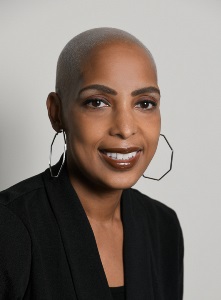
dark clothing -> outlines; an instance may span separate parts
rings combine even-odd
[[[0,299],[63,300],[69,299],[74,300],[112,300],[112,295],[102,265],[93,232],[82,205],[69,180],[66,168],[64,166],[58,178],[51,178],[49,170],[45,172],[22,182],[0,193]],[[175,212],[163,204],[148,197],[133,189],[127,189],[122,193],[121,207],[124,236],[123,250],[125,281],[125,296],[127,300],[181,300],[183,285],[183,241],[181,229]]]
[[[113,300],[125,300],[124,286],[120,286],[122,287],[116,287],[110,288]]]

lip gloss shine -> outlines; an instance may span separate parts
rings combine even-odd
[[[140,156],[141,151],[139,150],[137,151],[135,156],[128,159],[118,159],[110,157],[106,154],[106,148],[105,151],[100,151],[102,158],[105,162],[115,169],[120,170],[127,170],[133,168],[134,166],[137,162]],[[118,152],[117,150],[116,153],[122,153],[122,151],[120,152],[118,148]],[[110,151],[108,148],[108,152],[110,152],[114,153],[116,152]],[[131,152],[129,151],[127,152],[123,151],[125,152],[123,153],[129,153]],[[132,152],[134,152],[135,151],[131,151]],[[112,148],[111,150],[113,150]]]

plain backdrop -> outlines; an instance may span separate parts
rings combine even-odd
[[[175,150],[173,170],[160,183],[142,178],[135,186],[141,191],[175,209],[182,225],[185,241],[185,279],[184,300],[221,300],[221,204],[221,69],[221,0],[188,0],[184,1],[174,0],[122,0],[64,1],[58,0],[30,1],[0,0],[0,7],[0,57],[1,62],[0,71],[0,190],[4,189],[15,183],[47,169],[49,149],[54,133],[48,120],[45,103],[48,93],[54,90],[56,64],[59,53],[67,42],[75,35],[87,29],[105,26],[123,29],[135,35],[152,51],[158,67],[159,83],[162,94],[161,110],[162,116],[162,130]],[[161,163],[156,161],[152,171],[161,173]],[[165,149],[165,159],[170,159]]]

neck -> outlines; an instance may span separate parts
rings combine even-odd
[[[120,205],[120,201],[122,193],[122,190],[113,190],[96,186],[83,182],[69,172],[69,176],[71,183],[75,190],[77,194],[86,213],[89,220],[95,222],[99,223],[108,224],[112,223],[115,221],[120,221],[121,219]]]

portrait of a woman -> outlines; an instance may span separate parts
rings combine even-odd
[[[160,89],[158,85],[156,64],[151,53],[137,38],[122,30],[104,27],[84,31],[69,41],[62,51],[58,59],[56,79],[56,90],[48,95],[47,104],[49,118],[56,135],[63,136],[65,150],[58,163],[40,174],[25,180],[0,193],[0,299],[63,300],[69,299],[90,300],[152,300],[181,300],[183,296],[183,240],[182,231],[176,213],[164,204],[141,193],[132,187],[145,172],[156,151],[161,130],[160,101]],[[55,145],[51,145],[51,157]]]

